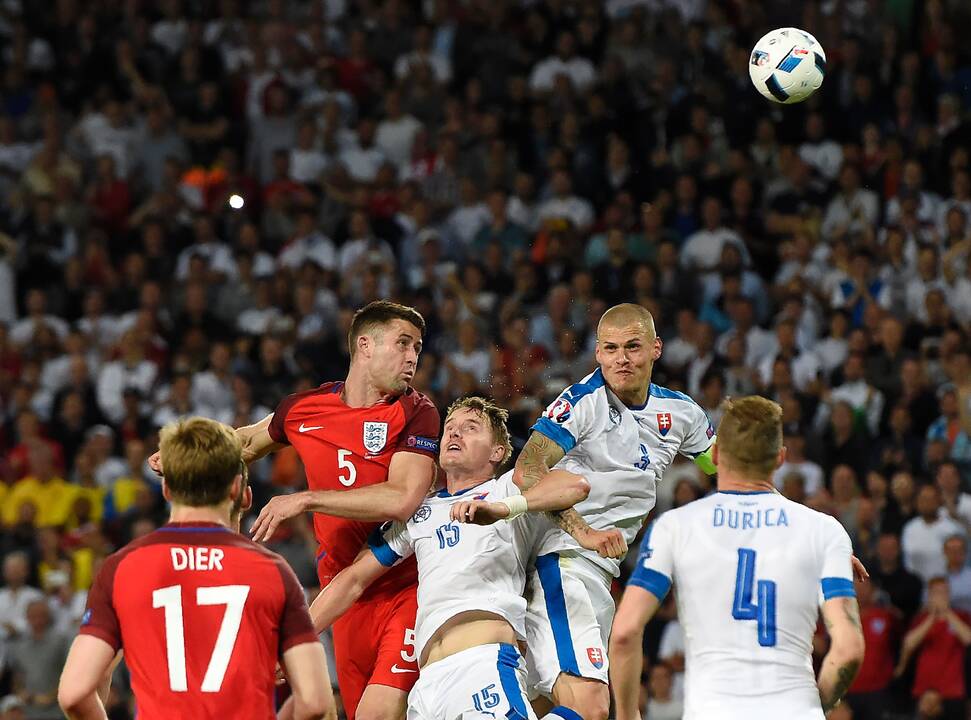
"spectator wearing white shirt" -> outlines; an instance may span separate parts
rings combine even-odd
[[[515,176],[513,194],[508,198],[506,213],[509,220],[522,227],[529,233],[533,233],[538,229],[540,220],[535,194],[535,182],[533,177],[530,173],[520,172]]]
[[[564,31],[558,36],[556,48],[557,54],[544,59],[534,66],[529,79],[530,89],[535,93],[546,93],[552,91],[560,74],[566,76],[577,93],[583,94],[592,86],[596,79],[596,71],[592,63],[585,58],[576,55],[576,42],[572,32]]]
[[[404,112],[402,108],[402,99],[399,91],[393,89],[385,98],[385,115],[377,127],[375,138],[376,145],[384,154],[398,169],[399,175],[403,173],[410,163],[412,158],[412,148],[416,136],[423,127],[421,122],[411,115]]]
[[[339,251],[339,270],[343,278],[348,279],[353,275],[363,271],[364,267],[378,265],[384,270],[395,267],[395,256],[390,246],[386,241],[374,236],[366,212],[359,210],[354,210],[351,215],[349,223],[349,238]]]
[[[913,159],[904,163],[900,187],[897,195],[888,202],[886,210],[886,224],[895,224],[901,219],[902,211],[902,201],[912,197],[917,202],[916,213],[918,219],[922,224],[936,225],[940,217],[940,197],[935,193],[923,189],[923,171],[920,161]]]
[[[962,491],[960,470],[957,464],[951,460],[945,460],[938,465],[935,475],[935,483],[939,490],[942,502],[940,513],[941,517],[947,517],[963,526],[966,532],[971,530],[971,494]]]
[[[88,151],[92,157],[108,155],[114,159],[118,177],[123,179],[127,178],[132,167],[135,144],[138,138],[135,129],[128,125],[124,106],[117,99],[109,99],[103,107],[103,112],[90,114],[81,122],[80,129]]]
[[[177,280],[184,281],[189,277],[190,260],[194,257],[201,257],[206,260],[209,271],[224,279],[232,279],[236,277],[236,270],[231,248],[217,237],[213,228],[212,219],[209,215],[200,213],[196,216],[193,226],[195,237],[195,242],[180,253],[177,260],[175,274]]]
[[[923,485],[918,492],[916,500],[916,507],[918,515],[905,524],[901,536],[901,544],[904,566],[911,572],[919,576],[925,583],[932,578],[945,575],[947,567],[943,548],[946,540],[955,535],[965,536],[964,530],[959,524],[947,517],[942,518],[939,513],[941,504],[940,493],[934,485]]]
[[[567,219],[581,233],[585,233],[593,223],[594,218],[593,208],[589,201],[573,193],[572,181],[568,172],[564,170],[556,170],[553,175],[551,182],[552,196],[540,205],[538,211],[538,216],[541,221],[553,219]]]
[[[878,436],[885,400],[883,393],[868,382],[865,375],[865,357],[860,353],[853,352],[849,354],[843,369],[844,375],[842,384],[831,391],[828,402],[820,403],[815,421],[816,427],[821,428],[829,421],[830,406],[839,401],[846,401],[855,412],[864,415],[871,436]]]
[[[685,647],[685,641],[683,627],[677,619],[673,619],[666,624],[662,632],[658,650],[658,659],[669,666],[673,672],[672,695],[677,700],[682,700],[684,695]]]
[[[680,257],[681,265],[686,269],[698,272],[708,272],[714,270],[721,259],[723,247],[730,243],[737,247],[742,256],[744,267],[751,265],[751,259],[742,239],[736,232],[723,225],[721,201],[714,197],[706,197],[702,205],[702,228],[689,236],[681,248]]]
[[[648,693],[648,698],[645,717],[651,720],[681,720],[683,713],[683,702],[674,695],[674,673],[668,664],[661,662],[650,668],[647,687]]]
[[[432,29],[428,25],[422,24],[417,27],[414,34],[414,50],[398,57],[394,65],[394,75],[399,80],[403,80],[409,77],[417,66],[425,66],[429,67],[436,82],[441,85],[449,84],[452,77],[452,66],[449,58],[432,50]]]
[[[375,143],[375,134],[376,130],[374,121],[368,118],[363,118],[357,125],[357,140],[355,144],[342,150],[339,155],[339,161],[343,164],[351,178],[357,183],[370,183],[374,181],[380,168],[388,159],[383,151]]]
[[[324,270],[330,272],[335,270],[337,265],[337,252],[332,241],[316,227],[316,218],[312,209],[304,208],[298,211],[296,219],[296,226],[293,237],[281,251],[279,257],[279,264],[295,272],[307,261],[313,262]]]
[[[792,319],[784,319],[777,324],[775,333],[776,345],[775,351],[766,355],[759,366],[759,371],[763,385],[768,386],[771,381],[773,366],[776,360],[783,360],[789,364],[794,386],[801,392],[806,392],[819,377],[821,372],[821,366],[816,356],[809,352],[800,352],[797,344],[796,325]]]
[[[460,244],[458,248],[460,254],[467,254],[478,232],[490,223],[492,217],[486,204],[482,202],[475,182],[471,178],[465,177],[460,180],[460,192],[461,202],[448,216],[444,225],[450,240],[457,240]]]
[[[449,387],[458,394],[466,394],[488,386],[492,367],[492,355],[482,343],[476,321],[472,319],[466,319],[460,323],[458,333],[458,348],[444,355],[444,365],[448,375]]]
[[[858,247],[853,253],[848,274],[845,278],[833,283],[833,289],[830,302],[834,309],[845,309],[849,314],[852,326],[857,327],[862,324],[864,311],[868,303],[875,303],[885,310],[890,309],[892,302],[891,286],[872,271],[872,254],[865,247]]]
[[[311,119],[306,119],[298,126],[296,145],[290,149],[289,164],[289,174],[291,179],[297,183],[316,186],[321,184],[321,178],[329,163],[327,156],[319,147],[317,136],[317,127],[315,121]]]
[[[773,473],[773,481],[776,487],[781,491],[788,476],[794,473],[799,475],[803,482],[803,491],[807,497],[811,497],[824,487],[825,478],[823,469],[820,465],[806,458],[804,453],[805,447],[805,429],[797,422],[784,424],[783,431],[783,443],[787,450],[785,462]]]
[[[840,171],[843,161],[842,145],[827,136],[823,115],[819,112],[813,112],[808,115],[805,125],[807,140],[801,144],[798,151],[800,158],[812,168],[829,183],[835,180]]]
[[[777,341],[773,333],[758,326],[755,322],[755,315],[754,304],[750,298],[742,296],[732,299],[728,304],[728,314],[732,322],[732,327],[719,336],[716,347],[718,354],[724,356],[727,352],[727,346],[733,337],[737,336],[744,339],[746,350],[746,364],[753,368],[759,368],[766,357],[774,353],[777,348]]]
[[[927,293],[933,289],[946,290],[948,286],[940,276],[940,266],[938,250],[932,245],[922,245],[919,250],[917,256],[916,275],[912,275],[906,284],[905,296],[907,313],[909,317],[923,323],[927,323],[926,299]]]
[[[43,593],[38,589],[27,585],[30,567],[29,557],[23,552],[15,551],[7,554],[3,560],[3,574],[4,586],[0,591],[0,640],[7,641],[27,632],[26,611],[28,605],[32,602],[43,599]]]
[[[231,367],[232,352],[230,347],[226,342],[212,342],[209,355],[209,367],[204,371],[194,374],[192,384],[192,402],[198,406],[204,406],[218,413],[227,413],[231,411],[235,402],[233,390]]]
[[[828,203],[822,219],[821,232],[823,238],[828,239],[836,235],[857,234],[875,226],[879,217],[880,204],[877,194],[870,190],[860,187],[860,176],[858,168],[846,162],[839,174],[839,182],[840,192]]]
[[[113,422],[118,424],[124,417],[125,410],[123,394],[126,388],[135,388],[145,397],[149,396],[157,379],[158,367],[145,358],[142,344],[139,340],[139,333],[133,328],[122,335],[119,345],[122,355],[120,359],[107,363],[102,367],[98,377],[96,393],[99,406],[103,414]]]
[[[46,313],[47,303],[46,293],[41,288],[34,288],[28,291],[25,301],[27,316],[14,324],[10,330],[9,338],[12,343],[19,346],[24,346],[31,343],[38,328],[44,326],[50,328],[60,339],[64,339],[69,331],[69,326],[62,318]]]
[[[302,95],[300,104],[303,108],[316,112],[325,112],[329,105],[338,112],[336,116],[340,121],[347,122],[351,121],[355,114],[355,103],[351,95],[339,87],[337,81],[337,71],[334,59],[330,57],[322,57],[317,60],[315,79],[315,84]]]
[[[943,550],[953,606],[971,614],[971,569],[967,562],[967,536],[955,535],[945,540]]]
[[[962,212],[965,218],[971,218],[971,173],[964,169],[958,168],[952,172],[951,182],[952,196],[941,203],[938,225],[942,235],[947,235],[947,222],[950,211],[956,209]]]

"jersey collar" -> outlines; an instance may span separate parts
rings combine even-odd
[[[770,494],[776,494],[775,492],[766,490],[764,491],[752,491],[730,490],[719,490],[717,491],[719,494],[742,495],[747,495]]]
[[[454,493],[448,493],[447,487],[442,489],[435,494],[435,497],[441,498],[458,497],[478,488],[485,484],[495,479],[491,478],[488,480],[484,481],[478,485],[460,490]]]

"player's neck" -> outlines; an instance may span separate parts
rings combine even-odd
[[[649,384],[642,389],[638,389],[622,392],[610,388],[616,397],[626,406],[630,408],[643,408],[646,404],[650,389]]]
[[[195,523],[204,522],[222,525],[232,529],[229,505],[202,507],[195,507],[173,503],[171,509],[169,523]]]
[[[341,390],[341,397],[344,403],[350,407],[368,407],[391,397],[387,392],[376,387],[368,381],[365,373],[352,367]]]
[[[772,481],[771,477],[760,480],[747,478],[724,467],[719,467],[717,489],[720,492],[776,492],[776,489]]]
[[[447,474],[446,491],[451,495],[477,486],[492,478],[491,474],[484,475],[480,472],[472,473],[463,473],[460,469]]]

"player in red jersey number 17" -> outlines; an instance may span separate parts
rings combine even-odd
[[[337,718],[323,649],[312,627],[303,592],[292,570],[281,557],[238,533],[239,517],[252,503],[238,438],[231,428],[209,419],[194,418],[170,424],[161,430],[160,445],[168,461],[162,491],[172,507],[170,523],[119,550],[105,561],[89,594],[86,612],[61,676],[58,699],[70,720],[106,720],[103,679],[122,652],[126,658],[140,718],[151,720],[178,717],[266,720],[274,719],[274,670],[279,660],[293,690],[296,719]]]
[[[319,544],[317,567],[321,588],[353,561],[373,529],[386,520],[406,521],[414,513],[434,482],[440,425],[439,414],[430,400],[410,387],[420,354],[425,326],[422,316],[412,308],[381,300],[361,308],[353,318],[348,336],[351,361],[346,381],[321,384],[319,388],[285,397],[271,415],[255,425],[236,429],[243,443],[244,459],[249,462],[291,444],[303,461],[309,490],[274,498],[263,508],[253,527],[254,539],[264,541],[272,537],[280,523],[304,512],[313,512],[315,534]],[[414,638],[417,574],[414,561],[400,564],[370,587],[333,628],[338,680],[348,720],[397,720],[404,715],[408,693],[418,677]],[[159,471],[165,454],[151,460]]]

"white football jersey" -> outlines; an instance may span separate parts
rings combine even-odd
[[[676,585],[678,616],[685,633],[685,720],[766,717],[823,718],[812,665],[812,642],[822,602],[833,597],[855,597],[852,579],[850,538],[837,520],[771,492],[736,493],[722,491],[663,514],[647,531],[630,584],[644,588],[663,600],[672,582]]]
[[[633,542],[647,516],[655,504],[657,482],[679,453],[692,458],[708,450],[713,443],[714,431],[703,409],[686,395],[652,384],[644,407],[627,407],[607,388],[601,370],[597,369],[580,382],[569,387],[552,403],[531,428],[559,444],[566,454],[554,467],[585,476],[591,487],[589,496],[574,507],[589,525],[598,530],[616,528],[622,531],[629,546]],[[537,526],[538,543],[535,555],[576,549],[591,561],[615,576],[619,575],[619,560],[601,558],[597,553],[580,549],[575,540],[542,516],[534,516],[531,522]]]
[[[420,661],[427,642],[444,623],[460,613],[477,610],[495,613],[508,621],[520,639],[525,640],[525,567],[531,543],[528,538],[529,528],[523,521],[526,516],[485,526],[458,523],[450,519],[451,506],[461,501],[473,499],[496,501],[519,493],[510,471],[499,477],[453,495],[444,490],[429,496],[406,523],[393,522],[374,533],[369,541],[372,552],[383,565],[390,566],[415,553],[418,566],[418,608],[416,624],[416,651]]]

